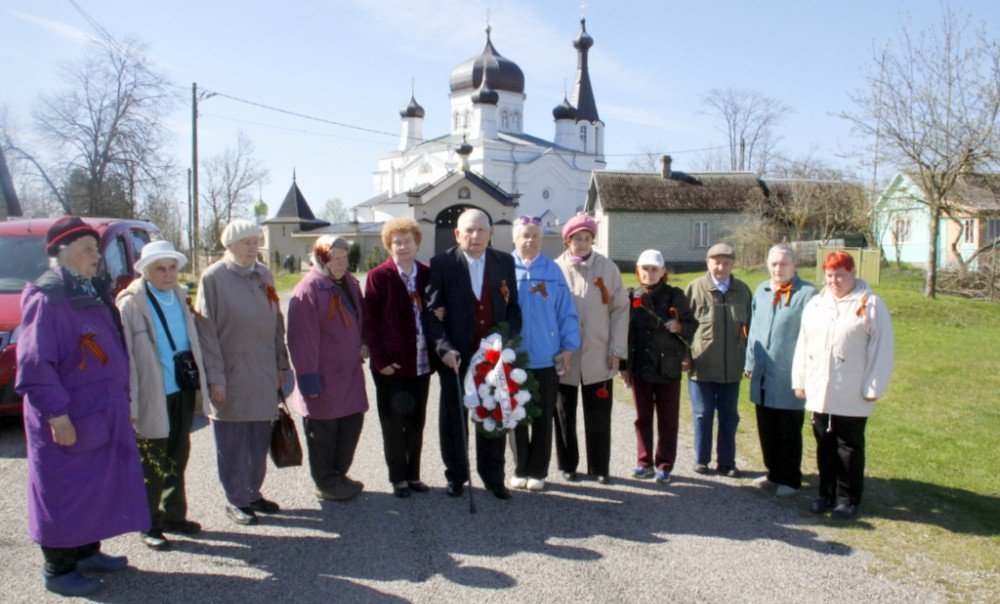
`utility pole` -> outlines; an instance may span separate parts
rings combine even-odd
[[[192,168],[187,168],[187,191],[188,197],[187,199],[188,203],[187,222],[186,226],[188,234],[188,244],[189,252],[193,249],[192,242],[193,222],[192,185]]]
[[[198,117],[198,100],[197,83],[192,83],[192,155],[191,178],[191,214],[192,228],[190,233],[192,264],[193,272],[196,276],[199,272],[199,257],[198,252],[199,248],[198,183]]]

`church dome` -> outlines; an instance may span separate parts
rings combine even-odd
[[[555,120],[559,120],[566,119],[575,120],[577,116],[577,111],[575,107],[571,105],[565,95],[562,103],[554,108],[552,113]]]
[[[492,44],[490,37],[491,28],[487,26],[486,31],[487,36],[484,48],[478,55],[460,64],[452,71],[450,79],[450,92],[479,89],[482,83],[484,71],[488,72],[488,79],[492,90],[524,93],[524,74],[517,64],[499,54]]]
[[[400,116],[403,118],[424,118],[425,114],[425,109],[415,101],[415,97],[411,94],[411,98],[408,104],[403,107],[400,111]]]
[[[585,28],[585,19],[581,19],[581,27],[580,32],[573,42],[574,47],[579,50],[586,50],[592,47],[594,43],[594,39],[588,34]]]

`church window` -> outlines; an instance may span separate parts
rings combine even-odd
[[[508,130],[510,126],[509,121],[510,117],[506,109],[501,111],[501,129]]]
[[[595,146],[595,154],[601,154],[600,139],[600,132],[601,132],[599,127],[595,127],[595,134],[594,138]]]
[[[587,142],[587,129],[586,125],[580,125],[580,138],[583,150],[586,150]]]
[[[542,193],[542,197],[547,200],[549,199],[551,195],[551,191],[549,188],[545,188]]]
[[[464,186],[459,188],[458,193],[458,199],[466,200],[471,198],[471,194],[470,189]]]
[[[516,132],[521,130],[521,116],[519,111],[513,111],[513,117],[512,122],[513,124],[513,128]]]
[[[467,110],[463,112],[462,121],[462,128],[464,129],[468,129],[469,127],[469,122],[470,114],[468,110]]]
[[[455,111],[453,117],[454,127],[453,125],[453,130],[458,130],[460,126],[460,115],[458,111]]]

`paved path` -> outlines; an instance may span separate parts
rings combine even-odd
[[[107,552],[128,554],[133,568],[109,579],[97,599],[106,602],[415,601],[763,601],[910,601],[942,598],[871,573],[872,556],[826,540],[798,524],[796,511],[774,504],[744,481],[690,473],[689,442],[682,439],[679,468],[668,488],[625,477],[635,455],[631,405],[616,404],[614,416],[613,484],[604,487],[593,482],[565,483],[554,475],[546,493],[517,492],[511,501],[502,502],[477,488],[478,514],[469,515],[466,500],[445,497],[437,436],[437,383],[434,379],[425,440],[424,477],[433,491],[403,500],[392,497],[387,481],[376,414],[369,411],[352,474],[367,485],[361,497],[348,503],[317,503],[306,468],[270,470],[263,491],[286,510],[254,527],[238,527],[223,514],[224,499],[217,480],[211,434],[203,419],[197,423],[188,475],[191,515],[207,529],[197,539],[175,538],[173,551],[158,553],[147,549],[131,534],[106,541]],[[18,423],[0,424],[0,556],[0,602],[58,601],[42,589],[39,550],[26,537],[23,440]]]

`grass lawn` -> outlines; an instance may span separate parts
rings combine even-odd
[[[954,597],[1000,601],[1000,448],[997,437],[1000,426],[1000,305],[942,296],[930,301],[922,297],[923,275],[917,271],[885,270],[875,291],[883,297],[893,317],[896,350],[894,374],[885,398],[879,401],[867,428],[866,488],[860,520],[847,524],[813,516],[806,507],[816,494],[815,442],[807,421],[804,430],[804,488],[798,496],[778,502],[801,510],[801,524],[814,527],[832,540],[875,553],[882,563],[881,571],[941,585]],[[740,405],[741,424],[738,435],[738,454],[742,469],[755,473],[763,470],[753,407],[749,402],[747,380],[743,381]],[[686,388],[682,388],[682,430],[691,433],[690,407]],[[737,276],[754,288],[767,277],[764,272],[737,271]],[[703,272],[672,275],[671,283],[682,288]],[[680,451],[681,465],[690,459],[691,452]],[[635,286],[635,275],[625,275],[626,285]],[[810,280],[813,270],[805,269],[803,277]]]
[[[860,519],[846,524],[809,514],[807,505],[816,495],[815,442],[807,421],[804,427],[804,486],[800,495],[776,503],[800,510],[800,523],[821,532],[829,540],[875,553],[880,562],[879,572],[941,586],[955,598],[1000,602],[1000,449],[1000,347],[1000,305],[942,296],[930,301],[922,297],[923,273],[886,269],[875,291],[883,297],[893,317],[896,351],[894,375],[886,397],[879,401],[867,428],[866,490]],[[740,468],[754,476],[763,470],[754,414],[744,379],[741,396],[738,453]],[[682,389],[682,431],[691,434],[690,407],[686,387]],[[736,271],[736,275],[754,288],[767,277],[760,271]],[[302,276],[278,274],[277,290],[290,290]],[[672,275],[671,283],[682,288],[703,272]],[[619,400],[632,400],[619,379]],[[680,464],[689,463],[691,452],[679,451]],[[636,286],[635,274],[624,275],[626,286]],[[807,280],[814,274],[811,268],[801,271]],[[630,441],[615,446],[635,447]]]

